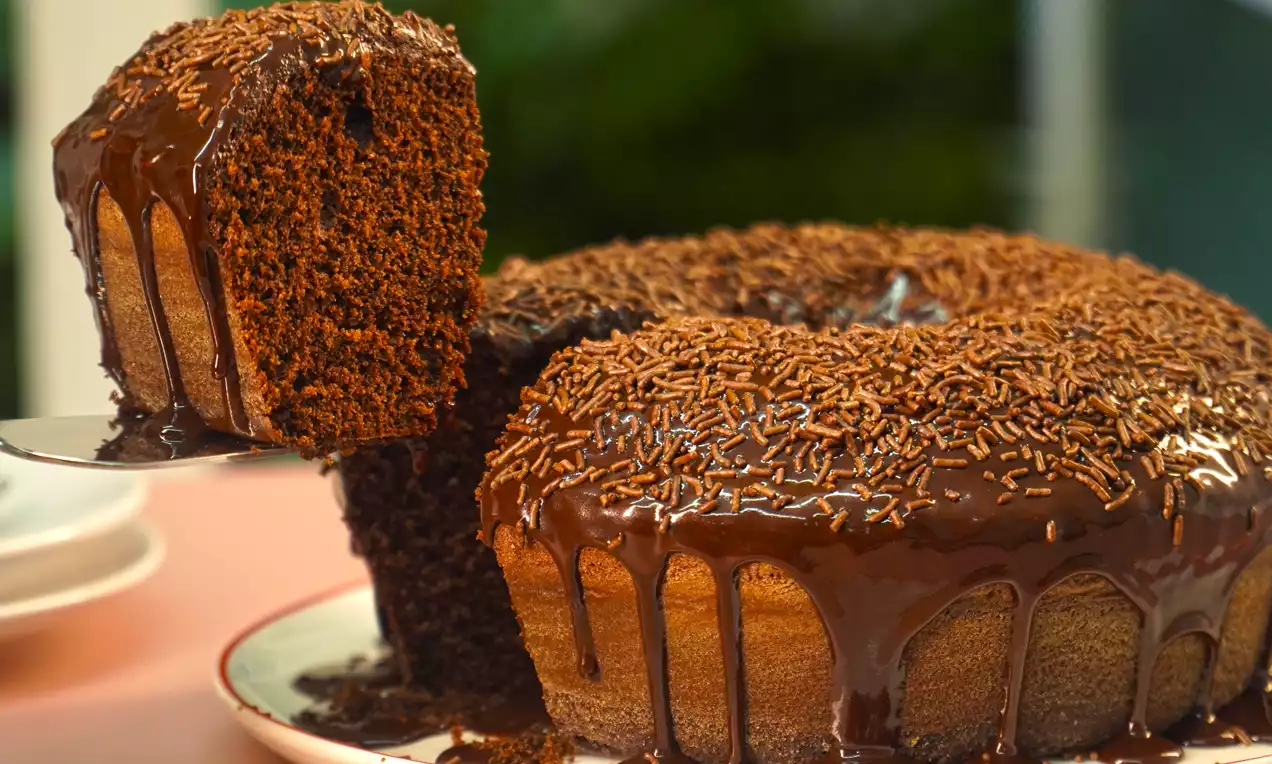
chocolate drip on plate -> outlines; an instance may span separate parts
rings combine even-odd
[[[510,686],[504,694],[492,696],[476,695],[461,688],[425,688],[405,681],[394,658],[389,656],[375,661],[357,657],[342,665],[316,668],[296,678],[293,685],[298,691],[315,701],[315,705],[297,715],[292,721],[298,727],[319,736],[372,748],[399,746],[461,726],[480,734],[506,738],[531,735],[544,735],[550,728],[550,721],[535,688]]]
[[[1170,737],[1186,745],[1207,745],[1232,744],[1228,741],[1272,742],[1272,701],[1263,679],[1259,679],[1228,705],[1218,711],[1213,720],[1203,719],[1189,719],[1170,733]]]
[[[447,749],[437,756],[437,764],[491,764],[495,754],[488,749],[472,744],[460,744]]]

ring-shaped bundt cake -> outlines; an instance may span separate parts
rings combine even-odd
[[[1147,733],[1239,694],[1261,658],[1272,572],[1266,546],[1267,332],[1254,317],[1193,283],[1136,262],[999,232],[846,228],[831,224],[712,232],[705,236],[607,245],[535,263],[512,261],[486,282],[489,301],[472,337],[468,388],[434,437],[359,451],[341,462],[347,517],[374,576],[382,622],[410,679],[500,688],[527,674],[522,636],[560,729],[618,751],[684,752],[702,761],[799,761],[827,753],[904,751],[928,760],[992,751],[1038,755],[1098,745],[1118,736],[1139,755],[1172,749]],[[482,479],[470,460],[497,440],[483,492],[485,535],[504,567],[471,546],[470,490]]]

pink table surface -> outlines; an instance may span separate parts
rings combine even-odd
[[[152,485],[143,514],[160,529],[168,545],[168,556],[155,576],[135,589],[66,614],[51,630],[14,642],[0,643],[0,764],[118,762],[277,764],[281,761],[242,732],[213,692],[211,681],[219,650],[243,627],[289,603],[340,584],[366,578],[360,562],[351,556],[329,479],[320,477],[313,465],[278,467],[226,468]]]

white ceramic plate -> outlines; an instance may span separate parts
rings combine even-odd
[[[47,626],[67,610],[123,591],[141,582],[156,570],[164,555],[164,545],[157,531],[146,522],[132,521],[107,532],[50,549],[26,554],[0,561],[0,640],[29,634]]]
[[[6,484],[0,492],[0,561],[99,535],[119,527],[134,517],[145,496],[145,482],[134,474],[120,471],[92,470],[48,464],[10,458],[0,458],[0,476]]]
[[[280,755],[298,764],[377,764],[405,762],[431,762],[453,743],[448,732],[404,746],[375,751],[319,737],[291,725],[290,720],[312,702],[292,688],[293,679],[306,671],[318,667],[344,664],[353,655],[377,656],[382,650],[370,587],[358,585],[314,597],[268,617],[243,631],[223,650],[215,680],[217,692],[233,711],[236,719],[254,737]],[[581,755],[574,760],[580,764],[614,764],[618,759]]]
[[[319,595],[274,614],[247,628],[223,650],[214,683],[221,697],[233,711],[236,719],[249,733],[278,754],[297,764],[370,764],[435,762],[437,755],[452,745],[449,734],[443,734],[403,747],[374,751],[320,737],[292,726],[289,720],[310,704],[309,699],[294,690],[291,683],[300,674],[315,667],[339,665],[355,655],[375,656],[382,651],[370,587],[358,585]],[[1272,745],[1255,745],[1243,747],[1187,749],[1182,764],[1267,764],[1272,761]],[[616,764],[618,759],[585,755],[574,759],[579,764]]]

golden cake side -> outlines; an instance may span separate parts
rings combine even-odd
[[[226,408],[221,381],[216,377],[216,348],[189,253],[190,248],[171,208],[163,202],[154,203],[150,220],[157,287],[184,390],[192,406],[204,421],[227,421],[231,413]],[[96,202],[101,264],[105,284],[104,297],[128,389],[145,411],[161,411],[170,404],[165,361],[150,315],[139,270],[141,261],[125,216],[105,188]],[[249,428],[264,440],[277,440],[279,436],[269,419],[261,397],[261,385],[240,335],[231,324],[230,335]]]
[[[751,319],[680,318],[558,352],[510,419],[480,491],[484,537],[495,546],[555,719],[566,731],[622,748],[732,760],[749,750],[766,760],[803,756],[800,740],[850,756],[885,757],[904,750],[928,761],[991,751],[1010,756],[1098,746],[1106,759],[1170,760],[1181,749],[1153,732],[1195,710],[1203,728],[1256,672],[1268,610],[1272,499],[1267,397],[1257,354],[1269,350],[1267,331],[1246,314],[1179,277],[1145,274],[1129,288],[1116,279],[1010,313],[979,315],[926,327],[861,327],[816,333]],[[720,733],[718,708],[695,707],[717,669],[724,680],[726,734]],[[704,652],[713,641],[721,660],[707,673]],[[814,652],[803,658],[788,655],[795,640]],[[1184,741],[1212,734],[1193,723]],[[765,718],[771,696],[784,704]],[[549,559],[523,560],[537,548]],[[677,615],[682,600],[696,617]]]
[[[502,528],[494,544],[552,715],[560,727],[625,756],[653,746],[653,724],[643,653],[639,642],[637,606],[631,579],[617,559],[601,550],[584,550],[580,567],[601,672],[597,682],[580,675],[566,596],[556,564],[542,546],[524,544],[512,529]],[[1126,728],[1134,689],[1140,614],[1107,580],[1088,573],[1057,584],[1040,602],[1031,628],[1021,700],[1019,741],[1023,753],[1039,757],[1092,748]],[[771,565],[757,563],[742,568],[737,580],[741,597],[748,754],[757,764],[808,762],[830,749],[831,658],[821,618],[800,585]],[[1014,600],[1008,585],[978,588],[947,607],[907,644],[901,718],[902,746],[921,761],[971,757],[992,747],[1000,723]],[[705,563],[675,555],[668,566],[661,600],[666,610],[671,696],[678,740],[688,755],[704,764],[727,761],[728,720],[714,581]],[[1227,704],[1245,688],[1262,654],[1264,631],[1272,601],[1272,550],[1266,550],[1239,579],[1226,616],[1212,698],[1217,706]],[[1153,670],[1149,723],[1160,734],[1200,704],[1207,647],[1198,637],[1185,635],[1165,646]]]

